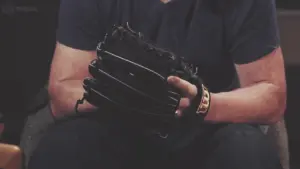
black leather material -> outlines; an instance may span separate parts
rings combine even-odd
[[[166,118],[175,119],[175,112],[178,107],[180,99],[184,97],[179,90],[168,84],[167,79],[171,74],[196,84],[200,91],[202,91],[202,80],[193,80],[200,78],[196,76],[197,70],[192,64],[186,63],[182,57],[176,56],[173,53],[160,48],[150,43],[143,37],[142,33],[133,31],[128,24],[124,26],[114,26],[111,32],[109,32],[97,48],[97,52],[98,58],[89,64],[89,71],[92,77],[84,79],[83,86],[86,91],[85,95],[85,99],[95,106],[100,107],[104,104],[108,104],[113,103],[115,107],[120,107],[121,110],[125,110],[131,112],[144,114],[150,116],[156,116],[162,118]],[[196,110],[201,100],[197,98],[198,103],[192,104],[195,108],[191,110]],[[203,92],[198,92],[200,98]],[[196,111],[190,112],[196,115]]]

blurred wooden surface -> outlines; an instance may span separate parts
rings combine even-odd
[[[21,169],[22,163],[22,154],[20,149],[18,146],[5,144],[0,143],[0,168],[3,169]]]
[[[279,9],[278,12],[278,22],[280,30],[281,42],[285,59],[286,64],[289,65],[300,65],[300,10],[285,10]]]

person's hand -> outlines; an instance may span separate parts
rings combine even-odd
[[[176,114],[176,116],[181,117],[183,114],[183,110],[190,106],[191,102],[191,101],[197,94],[197,88],[196,86],[192,84],[187,81],[175,76],[169,76],[167,80],[169,84],[179,89],[182,93],[184,97],[182,98],[181,98],[177,111],[175,112]]]

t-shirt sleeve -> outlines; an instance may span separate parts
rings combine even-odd
[[[254,0],[250,1],[246,0],[243,2],[248,2],[239,7],[239,11],[235,15],[234,24],[231,24],[236,27],[230,30],[237,32],[232,33],[234,37],[230,46],[230,54],[235,64],[244,64],[252,62],[259,59],[264,56],[270,53],[280,46],[279,30],[278,32],[277,18],[275,0]]]
[[[62,0],[60,5],[60,9],[58,18],[57,41],[65,45],[76,49],[85,50],[95,50],[98,43],[105,30],[104,26],[105,26],[103,18],[103,14],[99,12],[101,12],[99,4],[99,0]]]

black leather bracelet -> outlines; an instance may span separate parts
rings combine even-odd
[[[192,85],[193,83],[196,87],[198,91],[197,90],[197,94],[192,100],[190,106],[186,109],[184,110],[183,114],[189,116],[193,116],[198,115],[196,116],[201,116],[202,120],[206,116],[208,112],[210,107],[210,103],[211,97],[210,93],[207,87],[206,88],[202,81],[202,80],[198,78],[194,78],[192,81]]]
[[[206,116],[209,110],[210,106],[211,99],[211,95],[208,89],[202,84],[202,94],[199,105],[196,111],[196,114],[203,115],[201,116]]]

